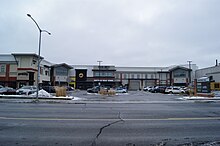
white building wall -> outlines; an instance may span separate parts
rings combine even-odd
[[[207,68],[197,70],[196,73],[196,77],[197,79],[202,77],[207,76],[207,77],[211,76],[214,78],[212,79],[216,81],[214,82],[220,82],[220,66],[215,66]]]

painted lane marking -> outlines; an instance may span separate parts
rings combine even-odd
[[[0,120],[23,120],[32,121],[30,120],[37,121],[114,121],[119,119],[114,118],[110,119],[103,119],[99,118],[95,119],[89,118],[80,118],[82,119],[76,118],[51,118],[35,117],[0,117]],[[150,119],[143,119],[145,118],[139,119],[122,119],[125,121],[184,121],[201,120],[220,120],[220,117],[193,117],[189,118],[166,118]]]

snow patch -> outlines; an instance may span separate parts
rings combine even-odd
[[[42,89],[38,91],[38,96],[41,97],[52,97],[51,94],[46,91]],[[36,96],[37,92],[34,93],[29,96]]]

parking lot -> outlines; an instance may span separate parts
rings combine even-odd
[[[184,95],[174,94],[169,94],[153,93],[142,91],[128,91],[128,93],[121,93],[114,95],[109,96],[107,95],[103,95],[91,93],[87,93],[86,91],[76,91],[71,94],[76,99],[86,101],[134,101],[132,102],[139,101],[147,102],[162,101],[182,101],[181,98]]]

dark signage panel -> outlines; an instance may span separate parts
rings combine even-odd
[[[197,92],[200,93],[210,93],[211,92],[210,87],[210,82],[198,82],[197,85]]]
[[[87,70],[85,69],[76,69],[76,81],[86,81],[87,79]]]

